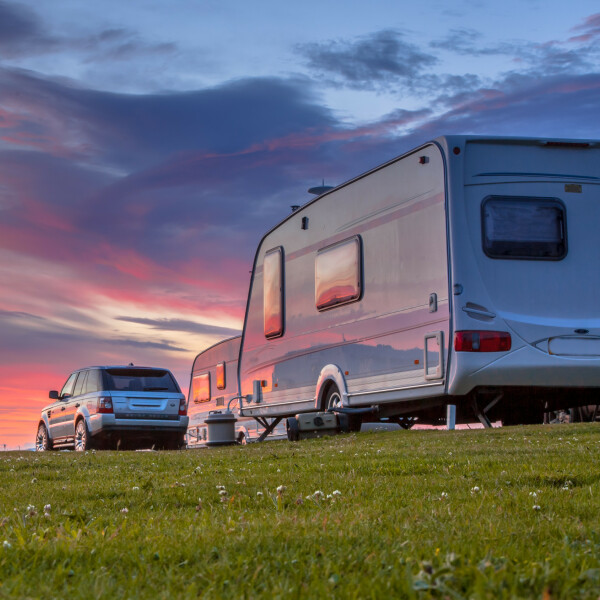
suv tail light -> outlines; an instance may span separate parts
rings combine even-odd
[[[455,351],[468,352],[496,352],[509,351],[511,348],[511,335],[507,332],[489,331],[483,330],[481,331],[459,331],[455,332],[454,341],[454,347]]]
[[[112,399],[109,397],[100,397],[97,401],[97,413],[111,414],[114,412],[113,409]]]
[[[179,413],[178,411],[179,416],[186,416],[187,414],[187,404],[185,398],[181,398],[180,400],[179,409]]]

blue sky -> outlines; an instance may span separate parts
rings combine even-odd
[[[592,1],[420,2],[306,2],[302,3],[174,0],[168,3],[136,0],[91,3],[72,0],[0,1],[0,397],[0,442],[22,443],[33,438],[39,408],[46,403],[48,389],[58,388],[71,370],[91,364],[137,363],[171,367],[185,389],[195,353],[240,329],[254,250],[262,234],[287,214],[291,205],[308,201],[307,188],[320,182],[340,183],[427,140],[447,132],[600,139],[600,8]]]

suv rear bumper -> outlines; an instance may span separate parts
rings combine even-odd
[[[134,437],[146,437],[150,434],[174,434],[178,433],[185,434],[190,419],[186,416],[181,416],[176,420],[152,420],[152,421],[140,419],[117,419],[114,414],[97,414],[90,417],[89,422],[89,427],[90,433],[93,437],[111,433],[111,434],[118,433],[128,434]]]

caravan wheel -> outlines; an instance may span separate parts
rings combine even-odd
[[[338,388],[334,385],[329,387],[326,395],[324,405],[326,411],[337,408],[342,408],[342,398]],[[348,422],[346,431],[360,431],[362,420],[361,415],[344,415],[347,419]]]
[[[340,392],[336,386],[332,385],[328,390],[325,401],[325,410],[333,409],[342,407],[342,398]]]

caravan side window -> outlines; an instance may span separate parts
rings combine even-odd
[[[557,199],[491,196],[482,201],[482,234],[484,251],[490,258],[544,260],[560,260],[566,255],[567,249],[564,205]]]
[[[216,365],[216,385],[217,389],[222,390],[226,388],[226,362],[221,362]]]
[[[264,317],[264,335],[268,338],[275,338],[283,335],[284,327],[283,284],[283,247],[278,247],[266,253],[263,264],[263,273]]]
[[[211,397],[210,382],[210,373],[207,372],[193,376],[192,383],[192,398],[194,403],[201,403],[210,401]]]
[[[322,249],[318,251],[315,264],[315,303],[318,310],[324,310],[359,300],[361,296],[362,287],[361,248],[361,239],[359,235]]]

